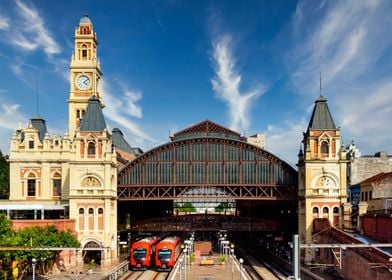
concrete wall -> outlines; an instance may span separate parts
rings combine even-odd
[[[382,172],[386,173],[392,171],[392,156],[388,156],[386,152],[380,152],[375,154],[375,156],[365,156],[357,158],[354,158],[351,164],[350,170],[351,178],[351,185],[358,184],[367,179]]]

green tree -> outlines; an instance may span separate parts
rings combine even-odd
[[[215,208],[215,212],[223,212],[229,209],[229,204],[227,202],[223,202],[221,203],[216,207]]]
[[[9,166],[8,157],[6,154],[5,157],[0,149],[0,198],[8,198],[9,194]]]
[[[181,210],[182,211],[187,213],[190,212],[196,212],[196,209],[191,202],[186,202],[182,205]]]
[[[58,230],[55,226],[39,227],[30,227],[22,229],[18,231],[12,231],[11,222],[2,214],[0,214],[0,246],[5,247],[24,247],[28,248],[45,247],[80,247],[80,244],[71,232]],[[17,261],[20,275],[21,278],[31,267],[31,261],[34,257],[37,261],[36,269],[42,274],[45,274],[53,265],[61,251],[53,251],[41,250],[37,251],[29,250],[12,250],[10,251],[0,251],[0,259],[3,266],[0,270],[4,273],[2,276],[0,272],[0,279],[6,273],[11,276],[10,265],[12,261]]]

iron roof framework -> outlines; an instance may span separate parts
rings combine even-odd
[[[248,200],[252,199],[263,200],[295,200],[297,195],[297,172],[287,163],[265,150],[245,142],[243,138],[234,132],[209,121],[205,121],[174,135],[171,142],[155,148],[141,155],[132,161],[119,172],[118,181],[118,200],[171,200],[175,199],[190,200],[199,199],[208,200],[225,199]]]

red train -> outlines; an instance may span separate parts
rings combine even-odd
[[[179,237],[175,236],[169,236],[167,237],[166,237],[158,243],[156,247],[155,264],[157,270],[168,270],[170,271],[173,267],[181,251],[180,244],[181,246],[181,240]]]
[[[130,270],[143,269],[147,269],[151,267],[154,260],[155,252],[157,243],[162,239],[159,237],[147,237],[134,242],[132,245],[130,255]]]

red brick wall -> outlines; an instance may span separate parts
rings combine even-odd
[[[360,217],[361,221],[361,229],[364,235],[370,238],[381,242],[392,243],[392,217],[389,215],[382,215],[379,214],[375,215],[363,215]]]
[[[35,226],[44,227],[49,225],[53,225],[57,227],[60,230],[66,230],[64,231],[70,230],[75,233],[75,220],[73,219],[59,219],[57,220],[12,220],[13,228],[17,230],[25,228],[31,226]]]

